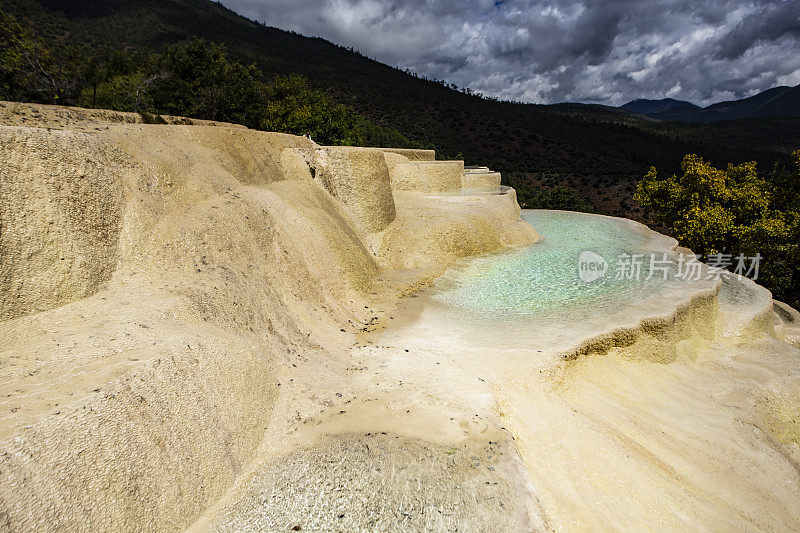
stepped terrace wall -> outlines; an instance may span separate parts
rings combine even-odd
[[[395,164],[392,169],[391,182],[392,188],[396,190],[409,191],[438,192],[456,190],[461,189],[464,171],[463,161],[411,161]]]
[[[288,424],[287,436],[303,423],[294,414],[309,394],[301,387],[342,378],[351,363],[346,349],[385,303],[426,279],[417,271],[394,277],[378,252],[398,245],[382,236],[416,232],[422,223],[398,222],[383,150],[323,149],[331,167],[315,177],[304,155],[319,149],[305,138],[225,126],[149,125],[100,121],[95,112],[73,119],[71,110],[45,109],[38,115],[57,114],[61,130],[43,127],[0,126],[3,162],[0,246],[4,252],[0,330],[0,471],[0,530],[124,529],[169,530],[185,528],[244,475],[252,462],[272,453],[263,438],[269,426]],[[535,231],[500,227],[511,218],[497,217],[473,237],[487,241],[476,248],[474,240],[457,255],[535,240]],[[460,215],[431,211],[424,222],[429,231],[449,227],[454,216],[481,217],[462,208]],[[431,248],[415,262],[441,271],[455,254]],[[380,202],[366,193],[381,190]],[[513,214],[515,205],[495,209]],[[433,157],[425,151],[411,157]]]

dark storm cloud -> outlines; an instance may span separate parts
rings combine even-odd
[[[795,42],[800,34],[800,1],[776,6],[762,6],[747,15],[728,33],[720,40],[718,54],[724,58],[733,59],[740,56],[753,47],[756,43],[775,41],[784,37],[788,37]]]
[[[382,61],[502,98],[540,102],[578,101],[620,104],[637,97],[655,98],[670,97],[706,104],[724,99],[744,97],[779,84],[794,85],[800,84],[800,2],[796,0],[764,0],[758,1],[722,0],[711,2],[683,0],[471,0],[321,0],[307,3],[299,0],[222,0],[229,8],[266,24],[326,38],[344,46],[351,46]]]

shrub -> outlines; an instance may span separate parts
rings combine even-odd
[[[760,253],[764,258],[758,281],[772,291],[776,298],[782,299],[795,306],[800,305],[800,149],[793,154],[793,168],[776,170],[770,179],[759,177],[755,162],[727,166],[726,170],[717,169],[696,155],[686,155],[681,165],[681,174],[663,178],[653,167],[638,184],[635,200],[659,222],[663,224],[682,244],[701,254],[729,253],[734,256],[741,254],[750,257]]]

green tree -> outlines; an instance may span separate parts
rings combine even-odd
[[[133,74],[117,75],[82,90],[78,103],[83,106],[124,111],[147,111],[152,109],[152,99],[145,82],[146,75],[138,72]]]
[[[78,75],[81,59],[74,49],[62,42],[55,42],[48,46],[44,46],[41,41],[20,25],[16,19],[7,13],[0,11],[0,42],[3,43],[0,49],[0,98],[50,103],[70,103],[66,98],[79,84]]]
[[[339,145],[363,145],[365,140],[362,132],[363,124],[353,110],[341,104],[337,104],[326,94],[310,87],[306,78],[297,75],[274,78],[265,88],[266,104],[265,114],[261,123],[261,129],[302,135],[309,133],[314,140],[320,144]]]
[[[57,99],[57,92],[55,80],[46,67],[49,54],[46,50],[41,49],[31,36],[12,16],[0,11],[0,40],[3,44],[0,50],[0,98],[14,100],[43,99],[50,103]]]
[[[23,60],[21,43],[24,39],[22,29],[13,17],[0,11],[0,42],[4,43],[0,50],[0,99],[10,100],[18,98],[20,81],[19,77],[22,70]]]
[[[198,39],[170,47],[162,60],[150,67],[140,83],[144,85],[143,90],[151,93],[154,110],[162,113],[238,123],[253,128],[259,128],[265,103],[262,73],[253,65],[245,65],[229,58],[225,46]]]
[[[770,192],[766,182],[757,176],[755,162],[727,166],[727,170],[717,169],[696,155],[685,156],[681,164],[681,175],[662,178],[653,166],[638,186],[635,199],[660,222],[667,226],[682,243],[700,253],[717,253],[730,249],[734,241],[734,236],[743,226],[770,218]]]
[[[0,12],[0,37],[7,45],[0,49],[0,98],[48,103],[59,103],[142,113],[148,115],[168,114],[243,124],[251,128],[299,134],[309,134],[320,143],[378,146],[421,147],[419,143],[412,142],[395,128],[379,124],[354,111],[352,107],[337,102],[326,92],[313,88],[305,77],[295,75],[275,78],[266,83],[263,71],[230,57],[224,45],[199,39],[173,43],[159,50],[139,48],[112,51],[108,49],[83,47],[75,40],[47,40],[49,48],[44,46],[10,16]]]
[[[756,162],[728,165],[726,170],[717,169],[696,155],[685,155],[681,165],[681,174],[663,177],[653,167],[638,184],[635,198],[657,221],[663,224],[684,245],[701,254],[730,253],[736,255],[754,256],[760,253],[764,258],[759,280],[778,297],[796,306],[800,300],[800,206],[797,183],[800,179],[800,150],[793,154],[794,168],[785,170],[768,180],[758,176]]]
[[[509,178],[509,184],[515,189],[520,206],[529,209],[546,209],[585,212],[591,213],[597,211],[594,207],[580,191],[572,187],[562,185],[546,186],[548,187],[533,186],[513,178]]]

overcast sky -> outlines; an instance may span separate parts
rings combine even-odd
[[[222,0],[223,4],[249,18],[306,35],[323,37],[343,46],[351,46],[380,61],[506,99],[545,103],[576,101],[619,105],[635,98],[678,98],[701,105],[748,96],[777,85],[800,85],[800,0],[721,1],[681,0],[427,0]]]

